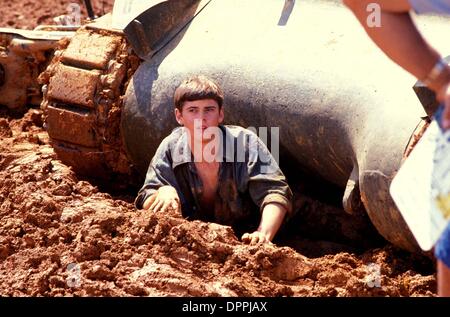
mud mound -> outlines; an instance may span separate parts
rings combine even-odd
[[[32,29],[39,25],[48,24],[57,24],[54,18],[61,15],[67,15],[72,13],[74,9],[69,5],[74,4],[79,4],[83,18],[87,18],[86,10],[84,8],[83,1],[79,0],[38,0],[0,0],[0,5],[2,13],[0,16],[0,27],[7,27],[25,29]],[[112,10],[113,0],[92,0],[93,11],[98,15],[102,15]]]
[[[370,250],[361,255],[344,252],[310,259],[291,248],[273,245],[249,246],[240,243],[231,228],[211,223],[184,220],[174,213],[161,215],[135,211],[130,198],[123,200],[101,192],[89,182],[79,180],[71,169],[59,161],[48,143],[48,134],[41,128],[40,110],[30,110],[22,119],[14,119],[7,115],[0,116],[0,295],[5,296],[165,296],[169,295],[180,296],[435,296],[436,283],[433,271],[428,275],[419,274],[416,270],[422,271],[412,256],[391,247]]]

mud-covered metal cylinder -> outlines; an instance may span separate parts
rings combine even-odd
[[[286,19],[282,12],[284,1],[264,1],[212,0],[183,31],[151,59],[143,63],[135,74],[127,90],[121,126],[127,152],[134,164],[144,173],[150,160],[161,140],[177,125],[173,113],[173,92],[182,80],[193,74],[204,74],[213,78],[222,86],[225,94],[225,123],[257,127],[279,127],[281,148],[300,166],[343,188],[353,182],[372,222],[381,234],[392,243],[407,250],[418,251],[417,245],[389,194],[389,185],[400,165],[404,150],[414,130],[425,113],[412,89],[415,79],[390,61],[368,38],[352,14],[340,5],[318,1],[302,1],[296,3],[286,23],[279,23],[281,18]],[[447,21],[430,19],[429,25],[438,30],[445,29]]]

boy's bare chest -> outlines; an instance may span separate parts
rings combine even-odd
[[[202,204],[206,205],[209,207],[213,207],[218,186],[219,174],[219,162],[214,162],[212,163],[195,163],[198,174],[202,182],[203,186],[202,200]]]

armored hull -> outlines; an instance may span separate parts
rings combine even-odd
[[[127,154],[143,174],[159,143],[176,125],[173,113],[173,92],[183,79],[194,74],[204,74],[218,80],[225,93],[225,123],[256,127],[279,127],[281,148],[293,157],[298,165],[347,190],[343,199],[345,209],[352,213],[352,200],[361,200],[371,220],[380,233],[392,243],[407,250],[416,251],[417,245],[389,194],[389,185],[400,165],[410,138],[426,113],[411,88],[416,80],[383,55],[367,37],[350,12],[335,3],[305,2],[297,3],[282,15],[283,1],[228,1],[210,2],[171,42],[140,66],[127,89],[121,126]],[[427,18],[428,33],[442,31],[448,26],[448,20]]]

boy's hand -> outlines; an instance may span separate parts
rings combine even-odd
[[[252,233],[246,233],[242,236],[241,240],[245,243],[252,245],[266,243],[271,243],[271,242],[282,223],[284,218],[287,211],[284,206],[276,202],[272,202],[267,204],[266,204],[263,210],[260,224],[257,230]]]
[[[145,201],[143,205],[143,209],[147,209],[153,212],[166,212],[170,207],[174,211],[179,211],[180,207],[179,198],[177,193],[175,189],[171,186],[162,186],[152,195]]]
[[[252,233],[246,233],[241,237],[242,242],[252,245],[267,243],[271,243],[267,235],[263,234],[262,232],[256,231]]]

